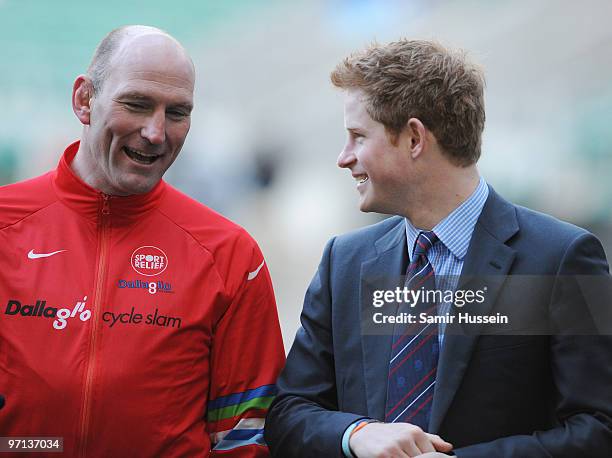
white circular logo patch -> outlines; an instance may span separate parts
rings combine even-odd
[[[165,253],[160,249],[154,246],[143,246],[138,248],[132,253],[131,260],[132,268],[138,273],[145,276],[155,276],[164,272],[168,265],[168,259]]]

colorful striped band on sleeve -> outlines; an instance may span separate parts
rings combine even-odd
[[[265,420],[260,418],[241,419],[233,429],[216,433],[210,435],[213,450],[228,450],[249,445],[266,445],[263,435],[264,432]]]
[[[254,389],[217,398],[208,402],[207,418],[213,450],[228,450],[249,445],[266,445],[263,436],[266,412],[277,392],[276,385],[266,385]]]
[[[247,410],[256,409],[267,410],[277,393],[277,389],[275,385],[266,385],[240,393],[236,393],[208,401],[207,422],[214,422],[225,419],[239,416]]]

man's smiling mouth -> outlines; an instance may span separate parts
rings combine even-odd
[[[155,162],[162,155],[158,155],[144,154],[143,152],[124,146],[123,150],[128,157],[138,163],[143,164],[149,165]]]

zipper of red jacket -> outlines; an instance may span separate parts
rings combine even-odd
[[[79,456],[86,457],[87,453],[89,425],[91,416],[91,399],[95,369],[95,358],[100,316],[103,307],[102,300],[107,271],[108,234],[110,225],[110,197],[105,194],[101,194],[101,200],[99,220],[98,224],[99,228],[97,267],[94,285],[94,289],[93,302],[91,303],[92,313],[89,348],[85,381],[85,389],[81,414],[79,436],[81,440]]]

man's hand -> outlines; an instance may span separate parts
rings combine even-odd
[[[435,452],[429,452],[431,453],[427,453],[420,455],[414,458],[445,458],[451,456],[443,453]]]
[[[436,435],[427,433],[417,426],[407,423],[370,423],[351,436],[349,444],[352,451],[359,458],[407,458],[419,456],[428,452],[448,452],[452,450],[453,446]]]

